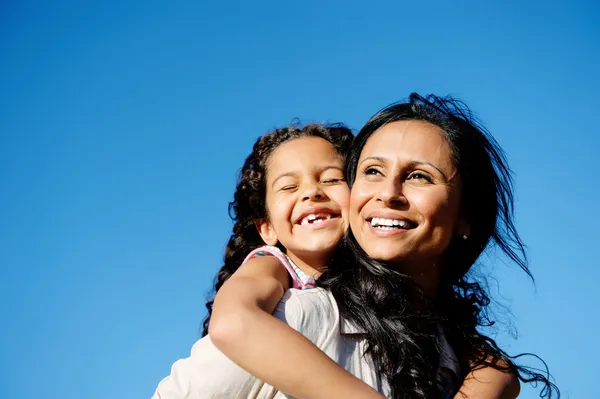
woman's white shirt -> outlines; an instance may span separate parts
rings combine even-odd
[[[273,315],[301,333],[342,367],[387,397],[390,393],[387,383],[381,379],[368,356],[363,356],[365,344],[364,334],[346,320],[340,317],[337,303],[329,291],[319,288],[305,290],[288,289]],[[259,380],[232,362],[215,347],[207,336],[195,343],[188,358],[179,360],[173,364],[170,375],[163,379],[159,384],[152,399],[173,399],[246,398],[250,399],[277,398],[292,398],[273,387]],[[442,366],[455,370],[455,356],[450,347],[446,342]],[[289,358],[290,363],[304,360]]]

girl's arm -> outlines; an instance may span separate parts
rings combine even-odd
[[[520,384],[518,379],[512,372],[498,370],[488,366],[484,366],[473,370],[468,374],[458,392],[453,399],[514,399],[519,395],[520,389]]]
[[[365,398],[384,398],[377,391],[342,368],[301,334],[271,315],[284,293],[289,287],[289,275],[278,259],[271,256],[252,258],[245,263],[224,284],[216,295],[209,328],[209,334],[214,345],[234,362],[256,377],[280,390],[300,399]]]

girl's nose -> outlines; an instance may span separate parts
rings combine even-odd
[[[303,201],[312,200],[321,200],[323,199],[327,196],[318,184],[310,184],[305,187],[303,192],[302,193],[302,199]]]

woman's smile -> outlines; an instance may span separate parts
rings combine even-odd
[[[427,122],[407,120],[390,123],[377,130],[366,143],[360,155],[357,174],[351,192],[350,219],[352,230],[358,242],[372,258],[392,263],[402,262],[403,264],[427,262],[434,262],[445,249],[454,235],[459,218],[460,192],[453,188],[459,183],[453,163],[451,150],[440,128]]]

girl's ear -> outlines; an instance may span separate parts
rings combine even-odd
[[[274,246],[278,243],[278,239],[274,229],[271,225],[268,220],[260,220],[254,222],[258,232],[265,244],[269,245]]]

